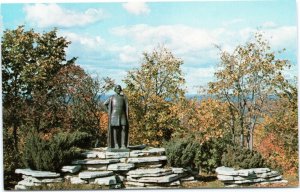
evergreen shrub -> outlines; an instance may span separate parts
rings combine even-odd
[[[224,137],[225,138],[212,138],[206,141],[201,144],[191,136],[186,138],[175,138],[165,143],[166,153],[169,165],[175,167],[182,167],[186,168],[187,167],[196,168],[202,171],[209,173],[214,172],[217,167],[221,166],[222,155],[226,151],[226,147],[230,141]]]
[[[227,151],[223,154],[221,162],[223,166],[236,168],[237,169],[241,169],[258,168],[262,167],[267,166],[264,159],[260,153],[256,151],[252,151],[246,148],[244,148],[237,146],[227,146]]]
[[[199,155],[200,149],[200,144],[193,139],[192,137],[187,137],[189,138],[176,138],[169,141],[165,143],[165,147],[168,163],[170,166],[177,167],[189,167],[193,168],[198,167],[198,163],[196,160]]]
[[[223,153],[226,151],[226,147],[229,142],[230,142],[227,138],[223,137],[218,137],[220,138],[211,138],[203,143],[201,145],[200,155],[197,158],[198,163],[201,170],[202,171],[209,173],[210,173],[214,172],[217,167],[221,166],[221,162]]]
[[[72,133],[58,133],[48,140],[42,139],[37,132],[31,132],[27,137],[22,157],[25,166],[35,170],[58,171],[64,165],[69,163],[76,158],[80,156],[80,152],[78,151],[78,147],[88,141],[90,137],[87,133],[77,131]]]

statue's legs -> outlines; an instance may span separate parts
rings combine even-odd
[[[121,136],[121,148],[126,148],[127,147],[126,144],[126,126],[123,125],[122,127]]]
[[[119,133],[118,135],[119,129],[116,127],[114,127],[113,130],[113,138],[114,142],[113,140],[114,145],[114,149],[115,148],[119,149],[120,148],[119,145],[118,141],[118,137]]]

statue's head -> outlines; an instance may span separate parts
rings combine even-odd
[[[114,89],[114,91],[118,94],[120,94],[122,91],[122,89],[120,85],[116,85]]]

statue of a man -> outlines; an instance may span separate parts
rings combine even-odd
[[[114,89],[116,93],[104,102],[104,104],[106,107],[108,111],[108,116],[109,120],[108,125],[108,149],[127,149],[128,143],[128,131],[129,127],[128,120],[128,102],[126,96],[123,94],[122,89],[120,85],[116,85]]]

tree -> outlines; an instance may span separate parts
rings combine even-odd
[[[125,91],[128,97],[130,108],[130,124],[131,134],[130,136],[133,142],[140,143],[142,142],[153,145],[160,145],[162,141],[170,139],[171,134],[173,129],[179,125],[179,121],[175,114],[172,112],[171,107],[177,102],[184,97],[184,90],[182,87],[185,81],[180,68],[183,63],[181,59],[176,58],[173,54],[161,45],[150,53],[144,53],[141,67],[128,72],[128,73],[124,81],[127,87],[126,87]]]
[[[275,94],[280,90],[278,85],[282,85],[285,81],[282,73],[285,68],[290,66],[289,61],[282,59],[277,59],[275,53],[271,49],[268,43],[259,32],[255,34],[255,39],[248,42],[244,45],[237,46],[232,53],[221,50],[220,57],[221,61],[219,67],[219,69],[215,74],[217,81],[209,83],[210,93],[217,95],[219,99],[221,99],[228,104],[231,117],[231,128],[233,141],[235,141],[236,132],[238,131],[240,135],[240,145],[244,147],[244,137],[247,130],[247,145],[252,151],[253,145],[253,134],[255,128],[262,118],[262,115],[268,111],[268,103]]]
[[[75,63],[76,57],[66,61],[66,56],[65,49],[70,43],[65,38],[57,37],[56,30],[41,34],[34,32],[33,30],[25,31],[24,26],[21,26],[14,30],[8,30],[4,31],[2,41],[2,80],[3,94],[4,122],[4,128],[7,129],[13,127],[14,147],[17,151],[18,145],[18,137],[17,139],[18,129],[22,123],[24,104],[32,98],[37,91],[47,90],[45,87],[48,81],[52,79],[53,77],[63,66]]]

